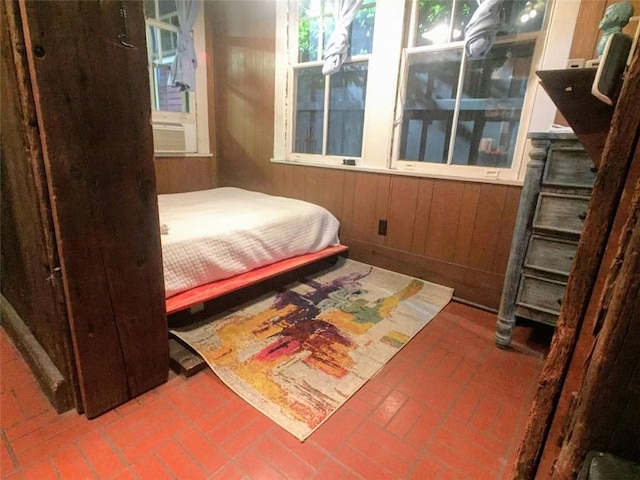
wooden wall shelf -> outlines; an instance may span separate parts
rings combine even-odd
[[[585,150],[596,166],[600,165],[600,159],[611,124],[614,107],[604,103],[591,94],[591,89],[595,76],[596,68],[583,68],[581,69],[551,70],[536,72],[541,81],[542,86],[572,128]]]

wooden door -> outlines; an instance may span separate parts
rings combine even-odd
[[[47,2],[21,0],[19,4],[52,212],[81,393],[86,414],[93,417],[165,381],[168,373],[168,346],[151,125],[151,113],[143,6],[141,1],[81,1]]]

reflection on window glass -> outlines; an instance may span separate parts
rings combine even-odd
[[[463,40],[466,26],[478,7],[478,2],[474,0],[418,0],[418,18],[414,41],[416,46],[443,44]],[[504,0],[500,12],[500,22],[498,35],[514,34],[541,30],[546,12],[546,0]]]
[[[322,154],[322,146],[324,111],[325,80],[320,67],[298,69],[295,74],[296,88],[297,93],[296,100],[294,142],[293,151],[299,153]]]
[[[298,18],[298,63],[323,60],[325,49],[335,25],[335,21],[332,11],[333,2],[326,0],[305,0],[299,3]],[[350,29],[349,56],[368,54],[372,52],[372,47],[375,13],[375,0],[366,0],[356,15]]]
[[[360,157],[362,152],[362,143],[364,120],[364,113],[368,67],[366,63],[344,64],[341,70],[330,77],[329,100],[329,110],[327,154],[332,155]]]
[[[158,20],[169,24],[177,26],[178,22],[176,6],[175,0],[144,0],[144,9],[146,18]]]
[[[546,0],[511,0],[504,2],[503,6],[504,10],[504,20],[509,26],[510,33],[521,33],[541,30],[543,25],[546,12]]]
[[[374,30],[375,12],[375,2],[371,1],[367,2],[365,1],[363,5],[356,15],[351,27],[350,38],[350,50],[349,54],[352,56],[368,54],[372,53],[372,46]]]
[[[534,50],[535,42],[525,42],[512,44],[497,44],[483,59],[469,59],[465,70],[459,116],[452,163],[457,164],[508,168],[511,164],[515,149],[516,138]]]
[[[448,145],[450,136],[462,54],[462,49],[450,49],[440,51],[410,55],[409,60],[409,67],[401,130],[400,158],[404,160],[415,160],[436,163],[446,163],[449,149]]]
[[[152,76],[151,88],[152,104],[154,110],[174,112],[188,113],[189,105],[187,92],[182,92],[177,88],[168,85],[168,80],[172,64],[176,54],[177,36],[176,32],[153,26],[147,25],[147,43],[148,53],[150,60],[150,68]]]
[[[418,20],[416,32],[415,43],[418,46],[423,45],[440,44],[449,42],[453,0],[447,0],[442,1],[434,0],[419,0]]]

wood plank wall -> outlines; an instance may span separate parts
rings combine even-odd
[[[213,157],[160,157],[156,156],[154,160],[156,176],[157,193],[162,194],[186,192],[208,189],[213,188],[217,186],[217,174],[215,160]]]
[[[330,210],[341,222],[340,234],[342,242],[349,246],[351,258],[454,287],[457,297],[495,309],[499,303],[520,194],[520,187],[445,180],[276,164],[273,168],[273,193],[314,202]],[[378,234],[378,220],[387,220],[387,236]]]

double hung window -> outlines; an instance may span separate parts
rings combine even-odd
[[[288,50],[276,67],[288,80],[279,84],[276,94],[276,130],[274,160],[340,166],[345,158],[353,158],[359,168],[478,179],[517,180],[536,95],[535,71],[548,58],[568,53],[574,25],[562,24],[562,18],[553,19],[551,0],[505,0],[496,16],[494,45],[485,56],[473,58],[464,50],[469,34],[467,27],[479,5],[475,0],[415,0],[408,2],[393,0],[364,1],[350,28],[350,54],[339,72],[329,76],[321,75],[324,47],[333,28],[332,0],[290,0],[287,11],[279,14],[279,35],[287,24],[289,34],[280,46]],[[551,25],[563,44],[545,48]],[[545,103],[546,111],[535,115],[551,125],[555,111]],[[566,56],[555,63],[564,65]]]

